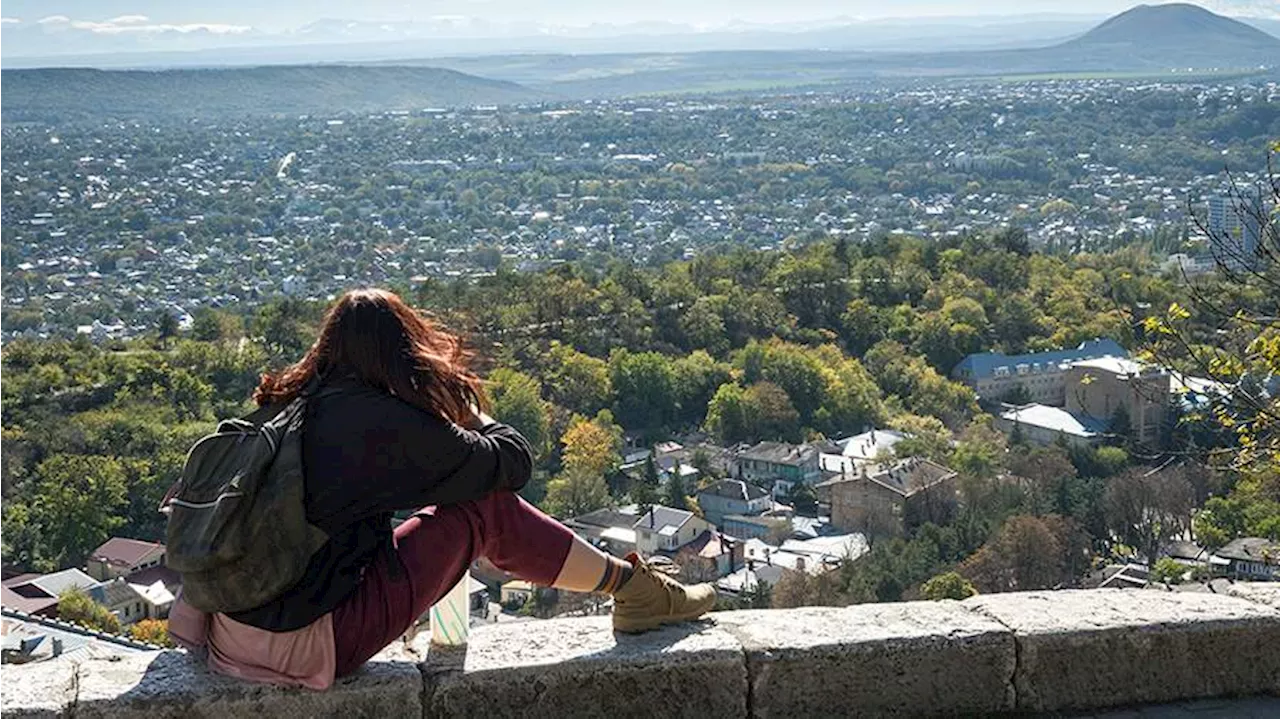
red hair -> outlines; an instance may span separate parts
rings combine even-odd
[[[264,374],[252,397],[260,406],[293,400],[315,376],[354,375],[364,383],[387,392],[411,404],[456,423],[462,423],[472,415],[472,407],[486,407],[481,380],[470,367],[473,354],[464,347],[460,338],[412,309],[395,294],[380,289],[363,289],[346,292],[327,313],[320,335],[302,359],[277,374]]]

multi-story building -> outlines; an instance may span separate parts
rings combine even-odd
[[[946,521],[954,510],[956,472],[926,459],[911,457],[881,469],[861,468],[858,475],[821,484],[819,495],[828,494],[831,507],[831,524],[845,532],[859,532],[869,537],[900,537],[909,529],[924,523]]]
[[[737,478],[771,488],[775,497],[785,495],[795,483],[815,484],[821,480],[820,451],[812,446],[766,441],[738,453],[733,462],[733,472]]]
[[[1070,363],[1066,373],[1066,411],[1105,424],[1111,431],[1115,431],[1114,421],[1120,411],[1127,415],[1129,428],[1132,438],[1141,444],[1153,447],[1158,445],[1169,420],[1171,381],[1169,372],[1157,366],[1144,364],[1120,357],[1105,357]]]
[[[1112,339],[1096,339],[1084,342],[1076,348],[1009,356],[999,353],[978,353],[967,356],[951,372],[952,379],[972,387],[982,399],[1003,400],[1019,388],[1025,391],[1026,399],[1036,403],[1062,407],[1065,403],[1065,371],[1070,362],[1105,357],[1128,357],[1127,351]]]
[[[1265,204],[1262,200],[1260,190],[1257,196],[1247,190],[1237,195],[1225,195],[1213,196],[1208,199],[1208,208],[1205,228],[1208,232],[1211,250],[1214,257],[1231,266],[1237,266],[1252,262],[1256,255],[1262,232],[1262,223],[1265,216]]]

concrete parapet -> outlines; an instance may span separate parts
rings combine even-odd
[[[1031,711],[1072,710],[1218,696],[1255,694],[1280,690],[1280,614],[1273,608],[1232,597],[1203,593],[1130,590],[1084,590],[986,595],[962,602],[1013,630],[1019,651],[1014,680],[1018,709]]]
[[[925,716],[932,714],[987,714],[1014,709],[1013,679],[1015,664],[1014,636],[1002,625],[954,602],[913,602],[896,604],[870,604],[841,608],[810,608],[737,612],[725,615],[718,622],[743,643],[750,679],[753,717],[870,716],[884,715]]]
[[[635,636],[615,635],[611,630],[608,616],[484,626],[474,630],[462,671],[442,674],[428,687],[431,717],[522,716],[551,717],[729,717],[745,715],[748,695],[747,676],[740,646],[732,636],[708,623],[692,623]]]
[[[365,669],[322,692],[254,685],[215,675],[182,651],[154,652],[110,658],[69,656],[40,664],[6,666],[3,675],[3,710],[5,717],[154,717],[231,719],[273,717],[672,717],[938,716],[1077,711],[1214,697],[1280,693],[1280,585],[1236,585],[1226,594],[1134,590],[1037,592],[979,596],[968,600],[732,612],[638,636],[613,635],[606,616],[490,625],[474,628],[466,653],[428,652],[422,636],[406,651],[397,645],[379,655]]]

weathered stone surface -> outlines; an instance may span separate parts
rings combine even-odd
[[[752,690],[752,715],[758,717],[857,716],[919,716],[991,713],[1014,708],[1012,681],[1016,652],[1011,632],[997,622],[966,609],[956,602],[914,602],[898,604],[862,605],[844,608],[803,608],[783,612],[767,610],[729,613],[718,618],[719,624],[743,642]]]
[[[202,717],[259,719],[270,716],[314,717],[421,717],[421,675],[416,665],[409,662],[378,662],[367,665],[360,673],[338,681],[328,692],[267,686],[215,675],[183,652],[166,652],[155,655],[124,658],[117,662],[89,661],[81,664],[77,695],[74,699],[74,717],[114,719],[157,718],[191,719]]]
[[[1234,582],[1226,585],[1226,591],[1228,595],[1280,608],[1280,582]]]
[[[614,635],[608,616],[484,626],[473,630],[462,671],[429,676],[429,717],[700,717],[738,717],[746,714],[747,688],[745,667],[739,645],[727,633],[706,624],[684,624],[636,636]]]
[[[72,701],[75,692],[76,668],[70,661],[42,662],[24,665],[5,665],[4,672],[3,702],[0,711],[6,719],[10,717],[20,717],[34,719],[60,716],[64,708]]]
[[[1280,612],[1264,605],[1215,594],[1122,590],[1091,590],[986,595],[965,600],[966,605],[996,619],[1013,630],[1018,644],[1018,669],[1014,678],[1019,710],[1054,711],[1261,693],[1280,689]]]

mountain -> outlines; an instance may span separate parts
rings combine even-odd
[[[1261,62],[1280,60],[1280,40],[1246,23],[1215,14],[1196,5],[1176,3],[1154,6],[1140,5],[1107,20],[1083,35],[1060,46],[1059,50],[1099,53],[1138,62],[1157,64],[1185,65],[1205,59],[1221,66],[1245,55]]]
[[[48,120],[79,116],[126,118],[322,114],[419,109],[425,107],[508,104],[541,99],[540,93],[510,82],[492,80],[451,70],[429,67],[316,65],[194,70],[134,71],[108,71],[89,69],[50,69],[4,70],[0,75],[4,90],[3,121]]]

